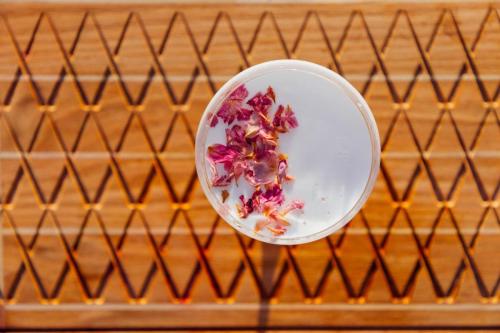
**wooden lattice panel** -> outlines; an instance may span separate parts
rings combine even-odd
[[[500,325],[498,301],[500,278],[500,225],[498,193],[500,186],[500,147],[498,103],[500,91],[500,17],[498,8],[485,5],[345,5],[216,5],[106,6],[4,5],[0,5],[0,192],[3,252],[1,298],[7,327],[302,327],[306,328],[399,326],[404,327],[466,326],[489,327]],[[366,206],[345,229],[323,240],[295,247],[278,247],[255,242],[234,232],[214,213],[197,182],[194,164],[194,136],[200,116],[213,94],[230,76],[255,63],[278,58],[307,59],[328,67],[349,79],[364,94],[378,122],[383,150],[380,176]]]

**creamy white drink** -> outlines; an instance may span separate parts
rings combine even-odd
[[[196,140],[196,164],[201,185],[212,205],[225,220],[238,230],[251,237],[267,242],[278,244],[294,244],[314,241],[336,231],[347,223],[363,205],[371,190],[378,172],[380,156],[380,144],[376,124],[368,106],[359,93],[343,78],[324,67],[304,61],[290,60],[279,60],[261,64],[250,68],[235,76],[220,89],[209,104],[200,123]],[[239,196],[243,194],[247,199],[255,189],[243,180],[234,181],[224,187],[214,187],[211,182],[211,169],[206,157],[208,147],[218,143],[225,143],[227,125],[210,126],[211,119],[228,95],[242,84],[247,88],[249,98],[271,86],[276,96],[275,105],[291,105],[299,126],[279,137],[279,151],[287,156],[288,174],[295,179],[283,184],[282,189],[286,199],[285,204],[297,199],[304,203],[303,211],[291,212],[285,218],[290,223],[283,234],[275,235],[266,229],[256,232],[255,225],[262,218],[261,214],[250,214],[244,220],[238,212]],[[223,201],[222,191],[230,195]]]

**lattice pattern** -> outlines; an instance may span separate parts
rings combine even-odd
[[[1,298],[8,302],[74,303],[246,302],[413,302],[497,302],[500,280],[498,203],[500,155],[498,101],[499,93],[500,15],[494,7],[465,18],[449,10],[413,14],[401,10],[382,16],[324,10],[304,12],[294,9],[282,16],[254,9],[187,16],[182,12],[159,16],[153,11],[129,14],[104,12],[2,16],[0,26],[0,105],[2,188],[1,194],[4,234],[4,280]],[[194,132],[205,104],[228,76],[263,60],[285,57],[308,59],[332,68],[352,81],[371,104],[380,127],[383,150],[382,170],[372,197],[351,224],[336,235],[308,245],[281,248],[260,244],[233,232],[215,215],[198,186],[193,160]]]

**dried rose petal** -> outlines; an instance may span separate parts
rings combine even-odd
[[[280,214],[275,211],[269,215],[269,218],[274,221],[277,225],[280,225],[286,227],[290,225],[290,223]]]
[[[251,213],[254,211],[253,203],[253,199],[251,198],[245,201],[245,199],[243,195],[240,195],[239,198],[242,204],[240,204],[242,205],[237,207],[238,209],[239,214],[241,218],[245,218]]]
[[[263,192],[259,189],[255,191],[254,192],[252,195],[252,199],[254,202],[254,208],[256,205],[256,203],[259,197],[262,193]]]
[[[274,133],[267,130],[257,125],[249,125],[246,130],[245,138],[253,144],[254,150],[254,154],[255,158],[259,160],[263,158],[269,151],[274,151],[278,145],[277,137]]]
[[[240,177],[240,176],[244,175],[248,168],[249,163],[248,160],[238,160],[240,161],[236,161],[233,165],[232,173],[237,183]]]
[[[278,161],[277,154],[273,151],[265,151],[268,153],[262,157],[259,161],[251,161],[248,166],[246,170],[245,176],[248,182],[254,186],[256,186],[268,184],[274,181],[276,177],[276,172],[278,165]]]
[[[263,185],[268,184],[273,181],[275,168],[271,165],[269,165],[264,162],[258,162],[253,165],[253,181],[259,185]]]
[[[269,118],[269,116],[259,112],[255,114],[255,122],[262,128],[270,132],[275,132],[272,122]]]
[[[278,184],[274,184],[273,186],[269,188],[264,192],[263,192],[261,196],[265,201],[266,202],[273,202],[279,205],[281,205],[284,201],[284,195],[282,189]]]
[[[261,131],[261,127],[257,124],[250,124],[246,127],[244,137],[251,140],[255,138],[259,133]]]
[[[228,96],[221,106],[219,110],[216,114],[218,118],[222,119],[226,124],[230,125],[236,120],[248,120],[252,114],[252,110],[248,109],[243,106],[244,101],[248,95],[248,91],[244,85],[240,85]],[[217,124],[217,120],[212,120],[211,126],[213,127]]]
[[[211,117],[210,127],[211,125],[211,127],[215,127],[218,123],[218,119],[217,115],[212,115],[214,114],[210,113],[209,117]]]
[[[243,102],[248,96],[248,91],[244,85],[240,85],[229,95],[228,99],[233,100],[237,100]]]
[[[285,198],[282,187],[283,181],[294,179],[287,174],[288,170],[287,157],[278,151],[278,135],[298,126],[297,120],[290,106],[284,107],[280,104],[271,122],[269,114],[271,108],[276,101],[276,96],[272,87],[268,87],[265,93],[259,92],[244,104],[249,92],[242,84],[228,96],[215,116],[211,119],[211,126],[216,126],[220,117],[227,126],[237,120],[239,123],[225,129],[226,145],[220,144],[214,144],[208,148],[207,157],[213,177],[212,182],[213,186],[227,186],[234,180],[238,186],[238,179],[242,176],[251,185],[255,187],[251,197],[246,199],[242,194],[239,198],[241,203],[236,206],[241,218],[247,218],[249,214],[256,212],[265,216],[266,220],[259,220],[255,225],[256,233],[266,228],[276,236],[284,234],[290,224],[284,217],[293,210],[303,209],[304,205],[301,201],[293,201],[284,207]],[[226,189],[221,192],[223,203],[227,198],[229,193]],[[243,105],[249,105],[252,109],[247,109]],[[224,173],[218,174],[223,167]]]
[[[213,160],[207,157],[207,160],[209,164],[211,170],[212,178],[212,185],[215,186],[224,186],[229,184],[230,180],[231,179],[228,179],[227,175],[219,176],[217,168]]]
[[[273,103],[273,101],[271,97],[267,94],[263,94],[259,92],[246,103],[251,106],[255,112],[261,113],[265,115],[269,112],[268,111]]]
[[[278,163],[278,183],[283,183],[283,181],[287,179],[287,173],[288,163],[286,159],[280,159],[280,160]]]
[[[242,157],[239,151],[233,147],[218,144],[214,144],[208,148],[207,158],[209,162],[213,176],[212,185],[217,187],[229,185],[233,178],[237,178],[242,175],[246,167],[246,162],[241,160]],[[219,175],[216,166],[218,164],[222,165],[224,169],[228,174]]]
[[[286,231],[287,230],[285,226],[280,225],[276,225],[270,226],[272,225],[267,225],[266,228],[270,231],[276,236],[283,235]]]
[[[245,132],[245,138],[246,138],[252,141],[256,141],[260,139],[273,145],[277,145],[277,137],[271,132],[257,125],[251,125],[249,126],[248,126]]]
[[[223,164],[225,170],[227,171],[231,170],[234,163],[240,156],[239,151],[232,147],[219,144],[215,144],[208,147],[208,159],[212,161],[215,164]]]
[[[233,178],[233,176],[229,174],[225,174],[223,175],[215,175],[212,180],[212,186],[217,187],[222,187],[226,186],[230,184]]]
[[[258,232],[262,230],[272,222],[268,220],[261,220],[257,222],[256,223],[254,229],[257,233]]]
[[[298,127],[298,122],[296,118],[294,113],[288,104],[286,108],[280,105],[274,116],[273,120],[273,124],[276,130],[280,132],[286,133],[292,128]]]
[[[285,200],[284,195],[282,189],[278,184],[274,184],[271,188],[267,189],[260,197],[260,212],[269,215],[278,210]]]
[[[277,183],[273,185],[264,191],[258,190],[253,193],[251,200],[252,210],[263,214],[267,216],[271,216],[277,213],[280,207],[284,201],[284,194],[281,188]]]
[[[227,190],[223,190],[221,193],[222,200],[223,204],[227,199],[229,196],[229,192]]]
[[[241,121],[245,121],[250,119],[250,118],[253,113],[253,111],[249,109],[244,108],[240,108],[238,113],[237,114],[237,120]]]
[[[226,129],[226,140],[228,145],[241,151],[245,149],[248,145],[245,139],[245,129],[244,129],[239,125],[235,125],[231,128]]]
[[[294,210],[301,210],[304,208],[304,204],[303,202],[298,200],[294,200],[283,209],[284,210],[279,213],[283,216],[287,215],[289,213]]]
[[[276,98],[275,93],[272,87],[270,85],[267,89],[266,94],[269,98],[271,98],[273,102],[276,102]]]
[[[255,142],[254,145],[254,150],[255,158],[260,161],[263,160],[267,160],[268,155],[276,155],[276,150],[278,145],[277,141],[271,139],[271,140],[264,137],[258,137]]]

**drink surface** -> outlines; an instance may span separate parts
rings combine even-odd
[[[344,218],[354,209],[359,209],[360,202],[366,191],[370,192],[373,173],[378,172],[378,160],[379,148],[376,127],[367,107],[360,97],[345,87],[346,81],[336,80],[334,76],[329,77],[307,70],[307,66],[299,68],[291,68],[287,66],[271,66],[265,71],[247,77],[243,76],[226,92],[225,96],[240,84],[244,84],[249,92],[249,97],[260,91],[265,91],[269,85],[274,89],[276,96],[276,105],[290,105],[295,113],[299,124],[297,128],[279,137],[279,150],[288,156],[288,173],[295,179],[283,185],[286,201],[299,200],[304,202],[303,213],[292,213],[286,218],[291,224],[284,235],[273,237],[271,233],[264,231],[259,232],[265,241],[284,243],[305,242],[310,237],[329,229],[338,224],[345,224]],[[248,235],[255,237],[254,224],[263,217],[253,213],[244,219],[240,219],[236,206],[240,204],[239,195],[250,197],[254,189],[243,179],[222,189],[204,184],[204,188],[211,202],[218,201],[215,207],[226,220]],[[197,142],[197,154],[211,145],[217,143],[225,143],[225,126],[210,127],[206,124],[202,124],[200,130],[206,132],[202,136],[204,142]],[[197,156],[197,163],[201,162],[206,174],[210,175],[209,164],[204,162]],[[211,103],[205,113],[215,113],[219,103]],[[223,204],[221,192],[225,188],[230,194]],[[207,123],[210,118],[204,117],[203,122]],[[202,182],[207,181],[201,177]]]

